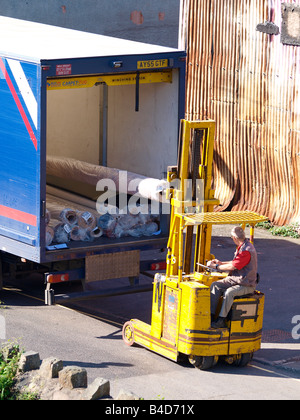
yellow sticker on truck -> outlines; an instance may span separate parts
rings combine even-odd
[[[137,78],[137,73],[130,73],[126,74],[119,74],[107,75],[93,76],[81,77],[59,78],[61,77],[51,78],[47,79],[47,90],[73,89],[80,88],[90,88],[96,86],[100,84],[105,84],[108,86],[113,86],[132,85],[136,84]],[[166,70],[159,72],[144,72],[139,74],[139,84],[156,83],[172,83],[172,70]]]
[[[139,61],[137,63],[137,69],[146,69],[161,68],[165,68],[169,66],[169,60],[167,59],[159,59],[155,60]]]

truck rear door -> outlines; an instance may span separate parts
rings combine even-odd
[[[34,247],[39,247],[40,243],[40,156],[40,120],[39,116],[40,100],[40,68],[38,64],[0,56],[0,97],[1,101],[0,114],[0,233],[0,249],[9,252],[22,256],[22,250],[16,251],[18,247],[15,241]]]

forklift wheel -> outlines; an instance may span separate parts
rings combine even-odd
[[[128,321],[123,325],[122,337],[124,341],[127,346],[133,346],[134,344],[134,328],[132,324],[132,322]]]
[[[218,360],[218,356],[197,356],[191,355],[193,356],[189,356],[189,361],[194,367],[199,369],[202,370],[207,370],[211,368],[217,364]]]
[[[253,353],[243,353],[245,354],[241,354],[240,357],[238,357],[234,363],[236,366],[240,367],[244,367],[251,361],[253,357]]]

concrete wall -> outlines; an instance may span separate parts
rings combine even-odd
[[[180,0],[74,0],[0,0],[0,15],[54,25],[74,29],[143,42],[177,48],[178,42]]]

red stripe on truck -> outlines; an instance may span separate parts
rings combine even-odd
[[[11,208],[1,205],[0,206],[0,216],[3,216],[16,221],[36,227],[37,225],[37,217],[28,213],[24,212]]]
[[[28,132],[36,150],[37,150],[37,140],[32,129],[29,121],[26,115],[26,113],[20,101],[17,93],[9,76],[6,70],[5,65],[2,58],[0,58],[0,67],[5,78],[12,95],[20,113]]]

